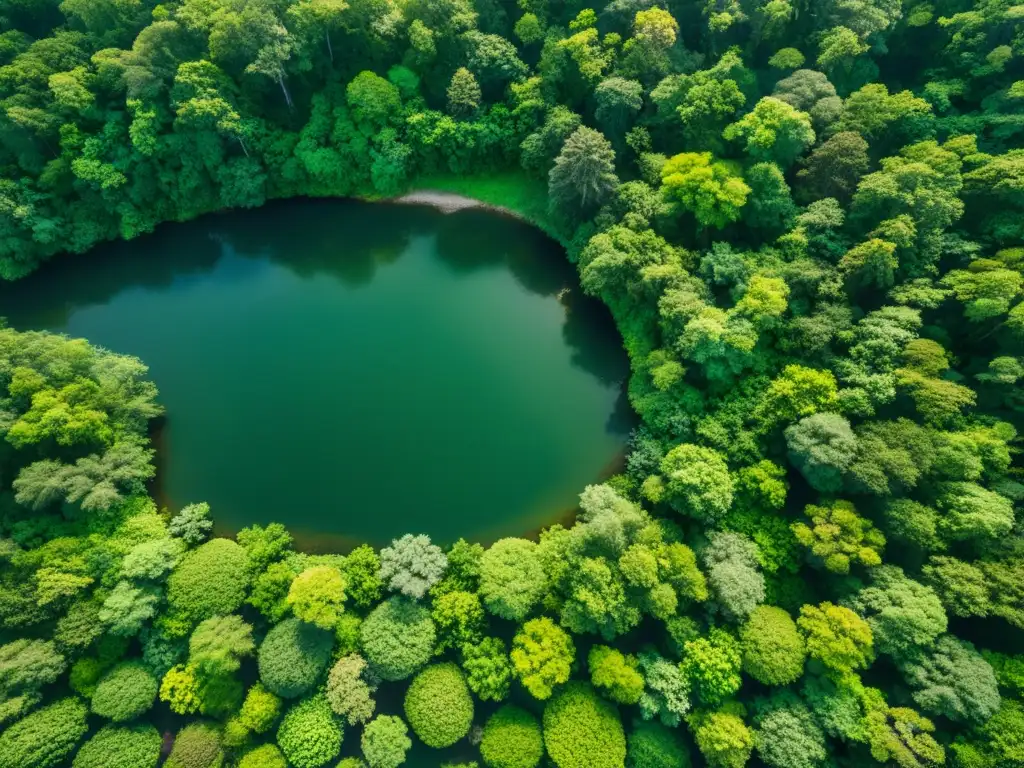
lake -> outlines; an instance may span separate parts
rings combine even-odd
[[[364,541],[379,546],[406,532],[426,532],[441,544],[461,537],[488,542],[505,535],[524,535],[570,514],[583,487],[617,470],[633,418],[623,391],[629,365],[606,307],[582,295],[574,269],[558,244],[524,222],[477,208],[447,215],[429,207],[334,200],[293,200],[161,227],[155,234],[55,260],[25,280],[0,287],[0,312],[14,328],[60,331],[146,362],[168,415],[153,431],[158,451],[157,501],[173,510],[197,500],[210,502],[219,533],[232,533],[251,523],[283,522],[307,551],[338,551]]]

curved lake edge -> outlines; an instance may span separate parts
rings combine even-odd
[[[621,336],[609,314],[606,323],[593,324],[589,311],[584,311],[571,297],[584,298],[576,270],[562,245],[528,217],[512,209],[494,205],[480,199],[441,190],[430,189],[430,198],[424,198],[422,189],[411,193],[403,206],[404,210],[395,209],[387,210],[386,204],[397,202],[391,199],[366,200],[351,196],[295,196],[288,199],[276,199],[257,209],[226,209],[213,215],[197,225],[192,220],[179,224],[195,231],[219,230],[222,219],[226,228],[237,229],[240,225],[231,223],[236,215],[256,226],[251,229],[243,224],[240,229],[253,235],[265,228],[257,223],[272,206],[276,212],[274,217],[291,218],[296,210],[304,210],[311,205],[317,210],[325,205],[345,204],[366,205],[361,217],[357,217],[358,229],[368,226],[367,222],[385,220],[394,215],[403,220],[411,216],[415,222],[423,219],[449,223],[439,225],[452,236],[448,241],[450,245],[459,242],[463,220],[470,225],[465,246],[455,245],[456,253],[466,249],[474,258],[446,258],[443,262],[446,273],[453,270],[455,274],[476,274],[478,267],[472,265],[482,258],[481,265],[488,264],[494,259],[505,260],[498,252],[504,249],[498,245],[511,241],[502,236],[496,241],[488,237],[482,240],[474,231],[488,215],[504,220],[506,224],[494,223],[501,232],[512,229],[525,232],[532,230],[534,234],[525,238],[523,248],[536,254],[526,261],[516,260],[518,267],[511,267],[514,278],[527,295],[556,297],[563,313],[577,320],[564,327],[571,330],[565,340],[574,349],[586,341],[579,336],[582,321],[592,328],[605,327],[616,357],[621,356],[623,368],[615,376],[618,406],[613,404],[606,419],[602,414],[602,421],[606,423],[630,421],[629,425],[614,429],[622,441],[589,476],[575,478],[581,482],[571,482],[571,495],[543,504],[544,510],[540,512],[540,505],[521,506],[528,512],[514,530],[488,526],[478,531],[469,526],[465,536],[471,540],[492,541],[503,536],[514,535],[535,537],[540,530],[556,523],[570,524],[577,511],[578,496],[588,484],[600,482],[621,469],[625,455],[629,429],[635,426],[635,414],[626,401],[625,386],[629,373]],[[141,246],[134,245],[135,239],[128,241],[118,239],[104,244],[114,248],[119,255],[111,262],[98,261],[90,257],[73,259],[67,254],[54,260],[27,284],[13,290],[40,294],[47,285],[52,287],[55,278],[68,285],[80,283],[78,279],[65,280],[69,267],[73,273],[88,272],[88,265],[110,265],[109,275],[100,281],[101,285],[97,295],[89,295],[89,302],[80,306],[77,301],[65,302],[63,295],[56,296],[61,312],[91,305],[106,305],[120,282],[111,275],[120,273],[118,263],[128,269],[127,281],[134,285],[136,281],[142,290],[163,290],[176,283],[173,274],[180,269],[175,258],[161,258],[160,250],[152,252],[153,259],[139,259],[139,248],[148,249],[152,244],[169,240],[167,227],[162,225],[157,228],[159,240],[152,240]],[[369,539],[359,531],[338,534],[318,526],[306,526],[296,521],[297,530],[303,541],[299,548],[305,551],[344,551]],[[157,362],[140,348],[125,347],[114,338],[101,336],[98,326],[95,332],[87,325],[76,328],[50,328],[74,337],[83,337],[114,351],[137,356],[148,365]],[[191,502],[201,499],[213,502],[215,520],[221,532],[233,532],[239,528],[237,512],[223,516],[214,498],[207,499],[201,495],[177,498],[174,494],[155,494],[168,502]],[[184,455],[180,450],[174,451],[159,443],[169,422],[175,422],[180,411],[168,400],[168,415],[154,424],[154,448],[158,450],[158,465],[165,465],[169,455]],[[207,273],[213,263],[212,250],[195,248],[186,250],[198,252],[203,249],[204,255],[187,259],[187,280],[177,285],[186,289]],[[585,352],[582,356],[573,355],[570,362],[571,367],[581,368],[602,380],[610,379],[599,370],[593,371],[587,360],[601,368],[600,362]],[[251,264],[251,258],[264,259],[256,238],[235,248],[246,264]],[[544,269],[543,279],[532,272],[529,263],[546,261],[560,277],[547,274],[550,269]],[[402,528],[403,532],[425,532],[434,535],[435,531],[415,525]],[[586,305],[602,310],[602,316],[607,311],[602,302],[586,298]],[[223,244],[232,240],[203,235],[200,240]],[[300,219],[293,232],[307,232]],[[12,314],[11,318],[13,327],[24,327]],[[333,258],[319,264],[314,260],[311,268],[334,262]],[[236,270],[237,275],[250,276],[249,270]],[[165,390],[170,397],[170,389],[161,385],[162,399]],[[506,517],[510,522],[519,518],[517,514]],[[355,275],[357,285],[362,283],[361,275]],[[151,281],[148,275],[155,271],[157,277]],[[565,289],[559,289],[562,280],[566,280]],[[571,293],[563,295],[562,290],[569,290],[571,284]],[[374,209],[377,215],[366,216]],[[388,225],[381,231],[392,231]],[[348,284],[348,277],[342,277],[342,281]],[[30,324],[24,328],[40,327]],[[375,538],[374,542],[379,544],[383,541]],[[151,267],[142,267],[148,261]],[[392,263],[387,259],[381,264]],[[450,217],[446,213],[460,215]],[[65,292],[62,286],[58,294]],[[263,521],[247,520],[252,523]]]

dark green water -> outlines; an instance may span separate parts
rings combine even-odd
[[[379,545],[404,532],[425,532],[445,543],[461,536],[482,541],[531,531],[572,511],[579,491],[616,467],[632,420],[622,391],[628,364],[606,308],[582,296],[562,248],[526,224],[477,209],[448,215],[423,207],[299,199],[161,228],[155,235],[54,262],[26,280],[0,288],[0,311],[14,328],[58,330],[146,361],[168,413],[156,436],[159,450],[158,499],[172,509],[200,499],[211,503],[220,530],[231,532],[252,523],[284,522],[308,549],[338,549],[363,540]]]

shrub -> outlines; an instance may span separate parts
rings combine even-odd
[[[134,719],[151,708],[157,696],[158,682],[149,672],[141,662],[127,662],[119,665],[109,672],[99,683],[92,697],[92,711],[96,714],[110,719],[117,723]]]
[[[79,699],[72,697],[63,699],[36,711],[6,728],[0,735],[0,768],[54,768],[65,761],[88,730],[87,721],[88,709]]]
[[[257,681],[249,690],[238,714],[238,718],[247,729],[259,733],[264,733],[269,730],[281,712],[281,700],[275,695],[266,690],[264,686]]]
[[[184,727],[175,738],[173,748],[163,768],[222,768],[224,757],[220,735],[216,728],[206,723],[194,723]]]
[[[154,726],[147,724],[139,724],[130,727],[107,726],[102,729],[91,738],[80,748],[73,761],[73,768],[154,768],[159,760],[162,743],[162,738]]]
[[[627,752],[627,765],[631,768],[687,768],[690,764],[688,755],[677,730],[668,728],[656,721],[637,722],[628,737]]]
[[[480,563],[480,592],[489,611],[498,617],[521,622],[543,596],[548,586],[548,580],[539,557],[537,543],[528,540],[516,538],[505,538],[496,542],[484,553]]]
[[[333,629],[337,624],[344,609],[346,582],[339,569],[326,566],[320,566],[307,569],[298,575],[291,583],[286,601],[291,607],[294,615],[301,620],[314,624],[324,629]]]
[[[534,716],[521,708],[506,704],[496,712],[486,723],[480,748],[484,763],[490,768],[535,768],[543,756],[543,737],[540,725]]]
[[[245,550],[232,540],[218,538],[208,542],[186,555],[168,579],[167,597],[174,614],[190,626],[212,617],[234,613],[244,601],[249,583],[248,556]]]
[[[337,722],[326,698],[321,694],[299,702],[288,711],[282,721],[277,734],[277,742],[289,763],[296,768],[318,768],[337,758],[341,749],[343,734],[341,725]]]
[[[356,653],[338,659],[329,674],[326,690],[326,695],[333,711],[346,719],[349,725],[355,725],[366,722],[374,715],[375,703],[372,695],[375,687],[372,680],[367,680],[367,665],[364,659]]]
[[[392,597],[378,606],[363,622],[360,633],[362,646],[365,656],[377,674],[384,680],[395,681],[407,678],[428,662],[432,655],[435,638],[435,628],[429,610],[425,607],[403,597]]]
[[[382,715],[377,717],[364,728],[361,743],[363,754],[371,768],[396,768],[405,762],[407,752],[413,743],[408,737],[408,726],[397,716]]]
[[[622,725],[616,707],[598,696],[590,685],[582,682],[571,682],[545,706],[543,718],[544,743],[548,754],[558,768],[622,768],[626,755],[626,743]]]
[[[291,617],[272,628],[260,646],[258,653],[258,663],[260,678],[268,690],[285,698],[296,698],[311,689],[320,679],[330,662],[333,643],[333,633]]]
[[[407,719],[416,735],[427,745],[436,748],[448,747],[466,736],[472,723],[474,711],[473,702],[462,673],[454,663],[432,665],[419,673],[410,685],[405,697],[404,707]]]
[[[284,756],[276,745],[270,744],[266,744],[255,748],[244,754],[238,763],[237,768],[288,768],[287,762]]]

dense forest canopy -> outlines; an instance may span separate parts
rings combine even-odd
[[[214,539],[208,505],[160,511],[145,493],[154,466],[146,424],[161,412],[142,362],[54,335],[0,330],[0,768],[222,768],[398,768],[416,742],[460,764],[504,768],[685,768],[1024,767],[1024,535],[1014,512],[1024,498],[1018,446],[1024,411],[1024,7],[1005,0],[615,0],[609,3],[490,0],[0,0],[0,275],[17,279],[53,255],[151,231],[158,223],[292,195],[391,196],[426,178],[503,198],[563,241],[587,291],[610,306],[632,362],[629,399],[640,418],[624,473],[582,491],[577,522],[525,538],[439,547],[420,534],[334,556],[301,554],[278,523]]]

